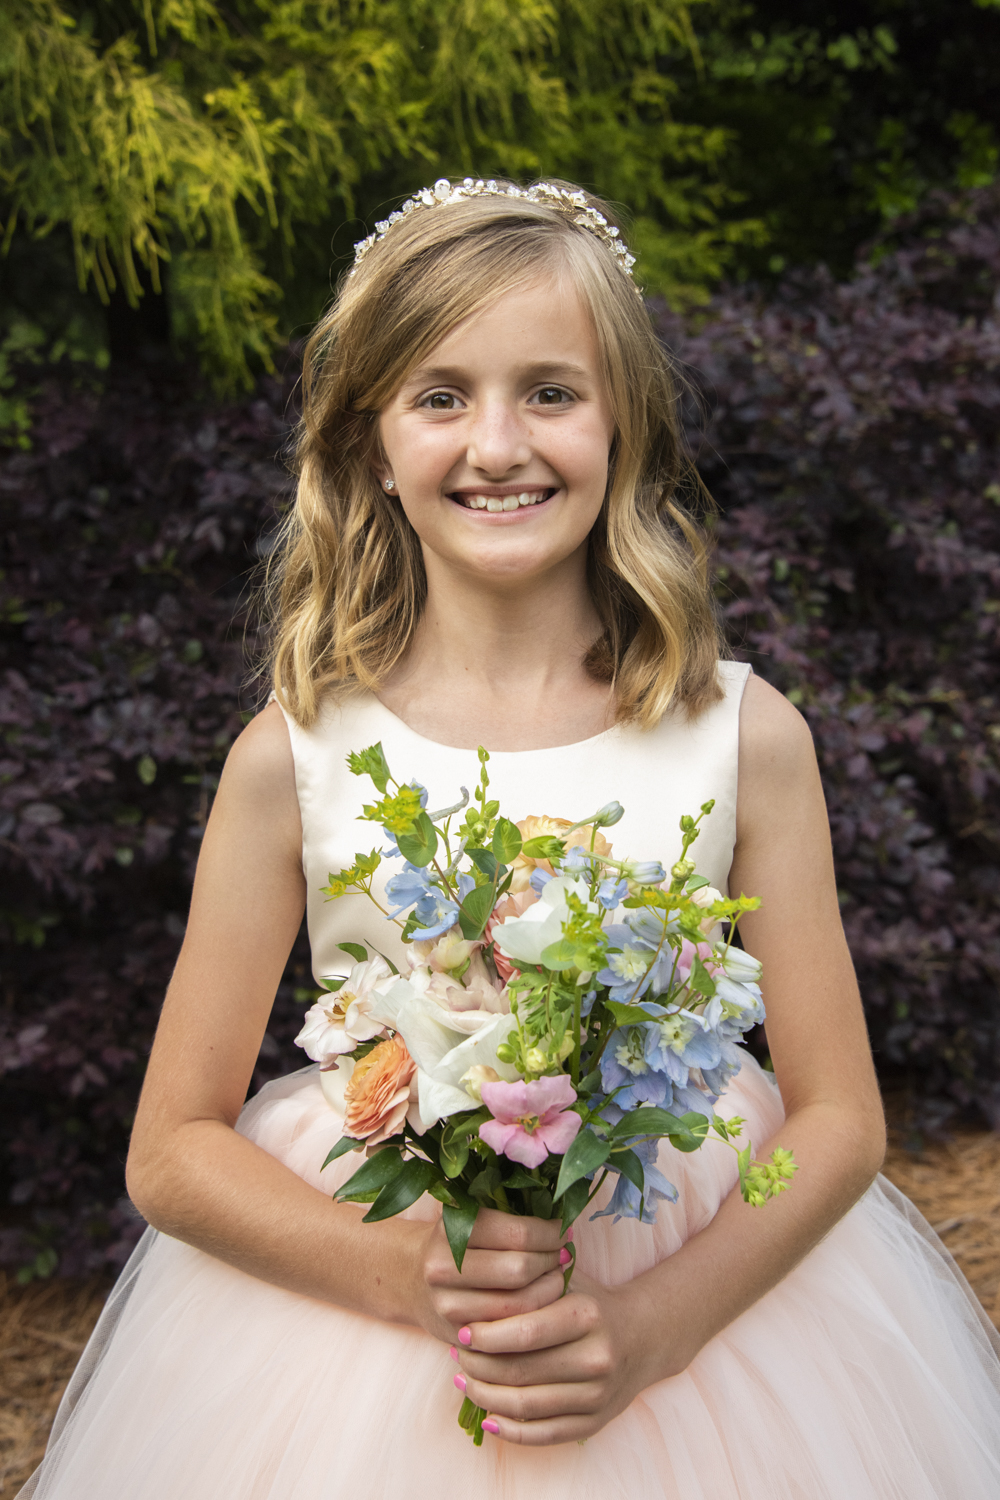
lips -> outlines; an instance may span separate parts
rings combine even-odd
[[[459,493],[454,494],[449,497],[464,508],[475,510],[485,510],[491,513],[509,512],[543,503],[549,499],[554,491],[549,489],[508,494],[501,496],[493,494]]]

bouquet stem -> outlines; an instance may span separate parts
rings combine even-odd
[[[465,1396],[458,1418],[459,1425],[472,1437],[475,1446],[481,1446],[483,1442],[483,1429],[482,1424],[487,1415],[486,1411],[475,1404],[469,1398]]]

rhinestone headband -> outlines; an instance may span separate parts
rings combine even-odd
[[[400,209],[376,224],[374,233],[355,245],[354,266],[358,265],[378,241],[384,238],[394,224],[423,208],[432,208],[477,197],[503,197],[544,204],[566,213],[574,223],[596,236],[608,247],[621,271],[630,278],[635,259],[620,236],[619,230],[598,210],[591,205],[583,192],[564,188],[546,181],[540,181],[527,188],[468,177],[454,186],[447,178],[438,179],[432,188],[424,188],[403,203]]]

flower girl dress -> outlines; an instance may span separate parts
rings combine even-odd
[[[490,1439],[478,1450],[459,1428],[449,1349],[420,1330],[387,1324],[267,1284],[149,1228],[122,1274],[59,1408],[46,1458],[21,1494],[36,1500],[459,1500],[869,1500],[996,1500],[1000,1493],[1000,1341],[946,1250],[907,1200],[882,1178],[791,1274],[711,1341],[684,1372],[647,1389],[587,1443],[523,1449]],[[725,891],[734,846],[739,704],[749,668],[723,663],[724,699],[695,721],[669,713],[653,731],[616,727],[578,744],[491,756],[491,792],[513,819],[541,813],[577,819],[616,796],[627,810],[613,833],[617,854],[639,859],[671,858],[681,815],[717,799],[695,851],[699,871]],[[340,941],[363,941],[403,963],[397,930],[362,896],[326,903],[319,888],[373,842],[373,826],[355,821],[363,786],[345,767],[345,754],[380,740],[396,774],[426,784],[432,805],[447,805],[477,776],[476,756],[417,736],[372,696],[329,711],[309,732],[289,723],[302,817],[309,928],[317,977],[348,970]],[[655,1224],[579,1220],[576,1239],[581,1270],[607,1284],[621,1284],[671,1254],[710,1220],[737,1180],[734,1152],[710,1142],[690,1156],[663,1145],[661,1166],[680,1190],[677,1204],[660,1203]],[[311,1065],[263,1088],[241,1113],[239,1131],[328,1194],[358,1166],[352,1154],[319,1171],[342,1126]],[[749,1055],[720,1103],[720,1112],[745,1116],[755,1145],[762,1145],[784,1119],[779,1088]],[[441,1208],[425,1196],[408,1216],[429,1221]]]

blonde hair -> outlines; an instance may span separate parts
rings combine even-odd
[[[567,269],[593,322],[615,428],[604,504],[590,535],[587,581],[604,630],[584,660],[592,676],[613,683],[617,720],[653,725],[674,701],[695,715],[721,696],[716,667],[721,644],[709,586],[707,538],[682,497],[711,505],[682,452],[675,375],[633,283],[605,244],[556,207],[522,198],[486,196],[410,213],[378,240],[349,275],[307,344],[303,376],[304,405],[297,436],[298,491],[270,564],[266,589],[274,624],[270,663],[276,697],[301,725],[313,723],[325,696],[378,690],[410,645],[425,600],[426,582],[420,544],[399,503],[383,492],[373,466],[380,453],[377,417],[416,365],[460,322],[508,292]],[[604,202],[586,195],[613,225],[615,216]]]

